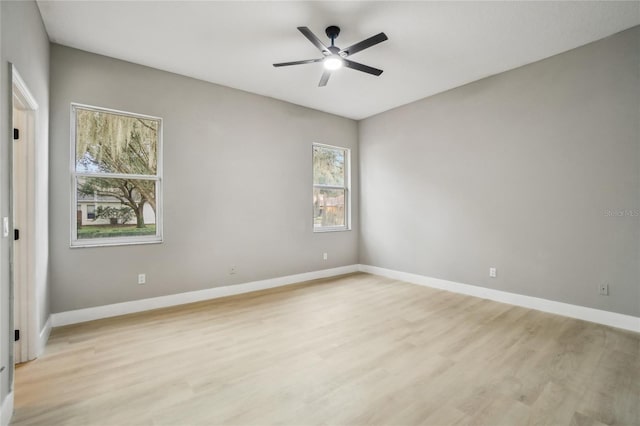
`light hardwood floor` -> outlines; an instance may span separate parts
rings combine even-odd
[[[41,425],[185,425],[208,424],[251,425],[418,425],[480,424],[493,425],[551,424],[556,425],[640,425],[640,335],[600,325],[363,274],[353,275],[55,329],[42,358],[16,368],[14,425],[36,424]]]

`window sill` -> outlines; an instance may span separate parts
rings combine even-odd
[[[332,228],[326,227],[328,228],[314,228],[313,231],[315,233],[319,233],[336,232],[340,232],[351,231],[351,229],[346,227],[338,227]]]
[[[103,241],[87,240],[80,243],[77,241],[71,243],[69,247],[73,249],[84,248],[106,247],[121,246],[138,245],[155,244],[159,244],[163,243],[163,239],[162,238],[158,239],[140,240],[126,241],[120,240],[107,242]]]

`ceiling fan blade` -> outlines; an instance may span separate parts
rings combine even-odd
[[[345,52],[347,57],[370,47],[389,39],[388,38],[385,33],[382,32],[380,33],[360,42],[346,48],[342,49],[342,52]]]
[[[321,42],[319,38],[314,35],[308,27],[297,27],[298,30],[312,43],[325,55],[330,55],[331,53],[327,47]]]
[[[329,70],[325,70],[322,75],[320,81],[318,85],[318,87],[322,87],[326,86],[330,76],[331,76],[331,71]]]
[[[290,62],[279,63],[273,64],[274,67],[278,67],[296,65],[313,63],[320,62],[324,59],[322,58],[318,59],[303,60]]]
[[[367,73],[378,76],[383,73],[383,70],[368,66],[360,63],[345,59],[343,59],[344,66],[348,67],[349,68]]]

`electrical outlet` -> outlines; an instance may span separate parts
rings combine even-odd
[[[603,283],[599,285],[599,294],[604,296],[608,296],[609,294],[609,287],[607,283]]]
[[[236,267],[235,266],[231,266],[229,269],[229,275],[233,275],[237,273]]]
[[[328,260],[328,253],[324,252],[326,253],[323,253],[323,260],[326,260],[324,261]]]
[[[140,274],[138,274],[138,283],[139,285],[146,284],[146,274],[142,273]]]
[[[494,267],[490,267],[489,270],[489,276],[492,278],[496,278],[497,276],[497,269]]]

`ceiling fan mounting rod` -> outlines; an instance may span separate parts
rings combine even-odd
[[[325,32],[327,36],[331,39],[331,46],[334,46],[334,41],[338,36],[340,32],[340,28],[336,26],[330,26],[326,28]]]

